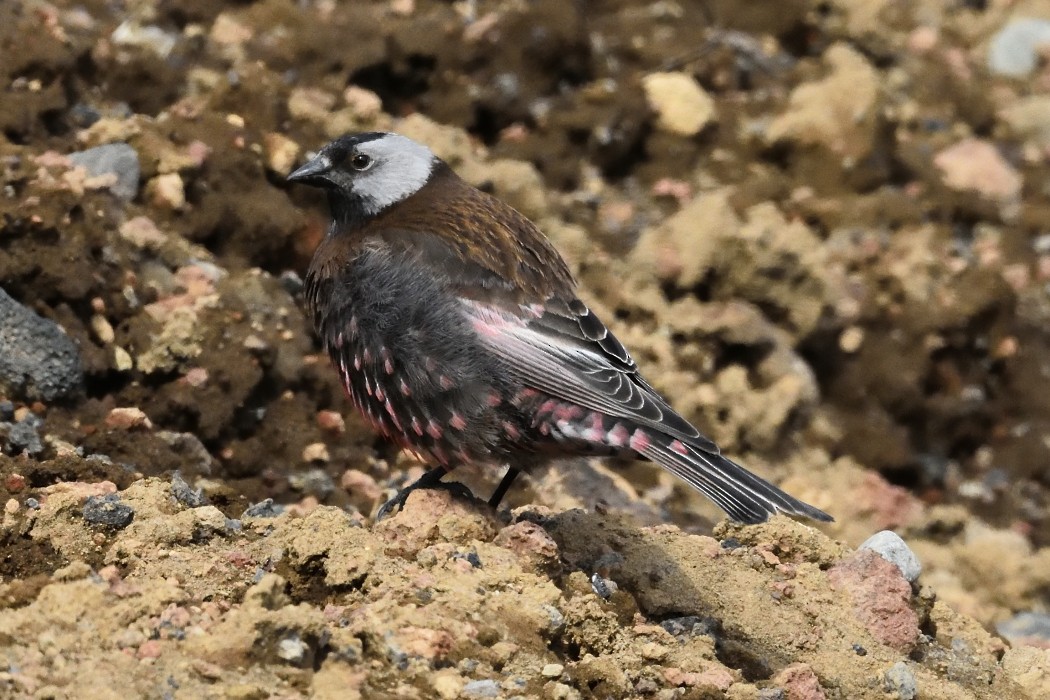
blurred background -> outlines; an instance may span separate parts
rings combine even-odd
[[[231,518],[265,497],[304,512],[325,503],[368,514],[421,467],[375,439],[353,413],[300,308],[301,277],[326,226],[327,210],[320,195],[284,183],[286,173],[329,139],[352,130],[396,130],[427,143],[468,180],[508,201],[538,223],[568,258],[587,298],[634,354],[649,380],[736,459],[838,519],[824,530],[854,547],[876,530],[892,527],[910,541],[941,599],[1008,636],[1050,641],[1050,470],[1050,3],[1043,0],[844,0],[604,2],[441,0],[61,1],[8,0],[0,5],[0,255],[0,492],[17,510],[56,481],[112,481],[122,489],[143,476],[180,475]],[[684,485],[651,466],[578,461],[543,469],[509,493],[508,504],[616,509],[646,524],[669,522],[704,533],[721,515]],[[52,566],[36,549],[8,556],[0,573],[18,578]],[[499,475],[461,475],[484,494]]]

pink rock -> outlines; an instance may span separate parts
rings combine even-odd
[[[942,172],[944,185],[954,190],[966,192],[976,192],[990,199],[1004,201],[1013,201],[1019,197],[1022,185],[1022,176],[1003,157],[992,143],[974,138],[967,138],[939,152],[934,158],[934,163]]]
[[[318,426],[323,430],[337,434],[341,434],[345,432],[345,422],[342,415],[337,411],[327,410],[323,410],[318,412],[316,419]]]
[[[830,569],[827,574],[833,588],[848,592],[853,602],[853,613],[875,639],[900,651],[909,651],[919,636],[918,616],[911,606],[911,586],[895,565],[887,561],[874,551],[860,550]]]
[[[542,527],[532,522],[526,521],[520,521],[504,528],[496,535],[495,544],[511,550],[520,556],[546,563],[556,561],[558,557],[558,545]]]
[[[149,418],[141,409],[133,407],[119,407],[111,410],[105,420],[106,427],[117,429],[129,430],[141,428],[150,430],[153,426]]]
[[[787,700],[826,700],[826,696],[815,673],[809,665],[804,663],[795,663],[786,667],[772,679],[776,685],[782,687],[785,691]]]

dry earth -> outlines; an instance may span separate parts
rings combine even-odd
[[[5,1],[0,7],[0,493],[6,501],[0,536],[0,696],[47,698],[549,697],[763,698],[1050,698],[1050,90],[1050,1],[827,0],[664,2],[258,0]],[[288,171],[330,137],[360,129],[394,129],[426,142],[466,177],[537,220],[570,261],[588,299],[632,350],[653,384],[743,463],[838,518],[820,530],[781,518],[761,527],[731,527],[702,499],[652,466],[575,461],[541,470],[515,489],[501,513],[439,493],[414,494],[403,513],[376,526],[370,513],[421,467],[376,441],[349,409],[301,311],[300,277],[326,225],[323,198],[283,182]],[[924,566],[917,582],[860,543],[884,528],[898,532]],[[462,475],[481,494],[499,475]]]

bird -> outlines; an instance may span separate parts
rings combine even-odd
[[[287,178],[291,182],[319,188],[326,194],[332,220],[309,265],[303,287],[306,310],[349,398],[374,431],[421,458],[430,468],[379,509],[378,518],[397,510],[414,489],[449,487],[441,478],[457,467],[507,468],[488,504],[496,509],[519,473],[551,460],[583,456],[623,456],[652,461],[688,483],[740,523],[759,523],[778,512],[823,521],[833,520],[827,513],[791,496],[723,455],[715,444],[675,410],[642,375],[628,350],[582,300],[567,262],[535,224],[511,206],[465,182],[427,146],[393,131],[346,134],[326,144]]]

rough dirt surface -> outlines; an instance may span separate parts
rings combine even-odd
[[[1050,2],[823,1],[749,2],[257,1],[8,1],[0,4],[0,453],[0,697],[337,698],[1050,698],[1050,119]],[[550,466],[520,480],[500,513],[442,492],[413,494],[402,513],[375,525],[373,509],[422,468],[376,440],[352,412],[300,309],[301,276],[326,224],[323,198],[283,177],[329,137],[360,129],[395,129],[427,143],[468,179],[536,220],[567,256],[587,298],[676,406],[752,469],[838,518],[819,530],[781,518],[754,528],[726,525],[712,506],[655,467],[579,461]],[[860,543],[884,528],[900,533],[924,567],[916,582]],[[459,475],[484,496],[499,474]]]

